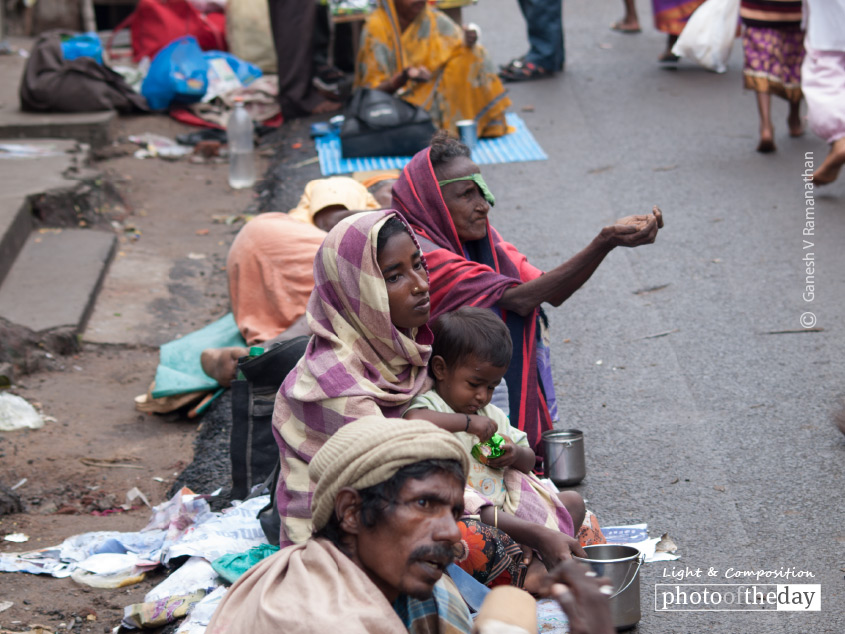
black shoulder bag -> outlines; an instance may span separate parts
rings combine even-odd
[[[346,108],[340,134],[342,155],[346,158],[384,156],[411,156],[428,146],[436,130],[429,114],[423,107],[416,106],[385,92],[367,88],[362,88],[355,92]]]

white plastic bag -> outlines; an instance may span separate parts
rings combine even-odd
[[[724,73],[736,34],[739,14],[740,0],[706,0],[692,14],[672,50],[673,54],[691,60],[708,69],[718,73]]]
[[[0,431],[11,431],[25,428],[36,429],[43,427],[44,421],[40,414],[24,399],[16,395],[3,391],[0,395]]]

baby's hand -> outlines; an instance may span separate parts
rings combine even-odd
[[[487,465],[493,468],[502,469],[513,465],[517,458],[517,447],[507,436],[503,436],[504,440],[503,454],[497,458],[488,460]]]
[[[467,432],[478,437],[481,442],[486,442],[497,432],[498,428],[497,424],[488,417],[480,415],[471,415]]]

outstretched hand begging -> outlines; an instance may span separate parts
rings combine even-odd
[[[640,245],[653,243],[657,236],[658,230],[664,226],[662,211],[657,206],[653,206],[652,214],[640,215],[633,215],[617,220],[615,224],[604,228],[602,233],[608,242],[613,246],[635,247]]]

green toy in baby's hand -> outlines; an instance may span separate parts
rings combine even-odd
[[[472,456],[485,465],[490,460],[498,458],[504,454],[505,450],[505,439],[496,432],[488,441],[474,445],[471,452]]]

